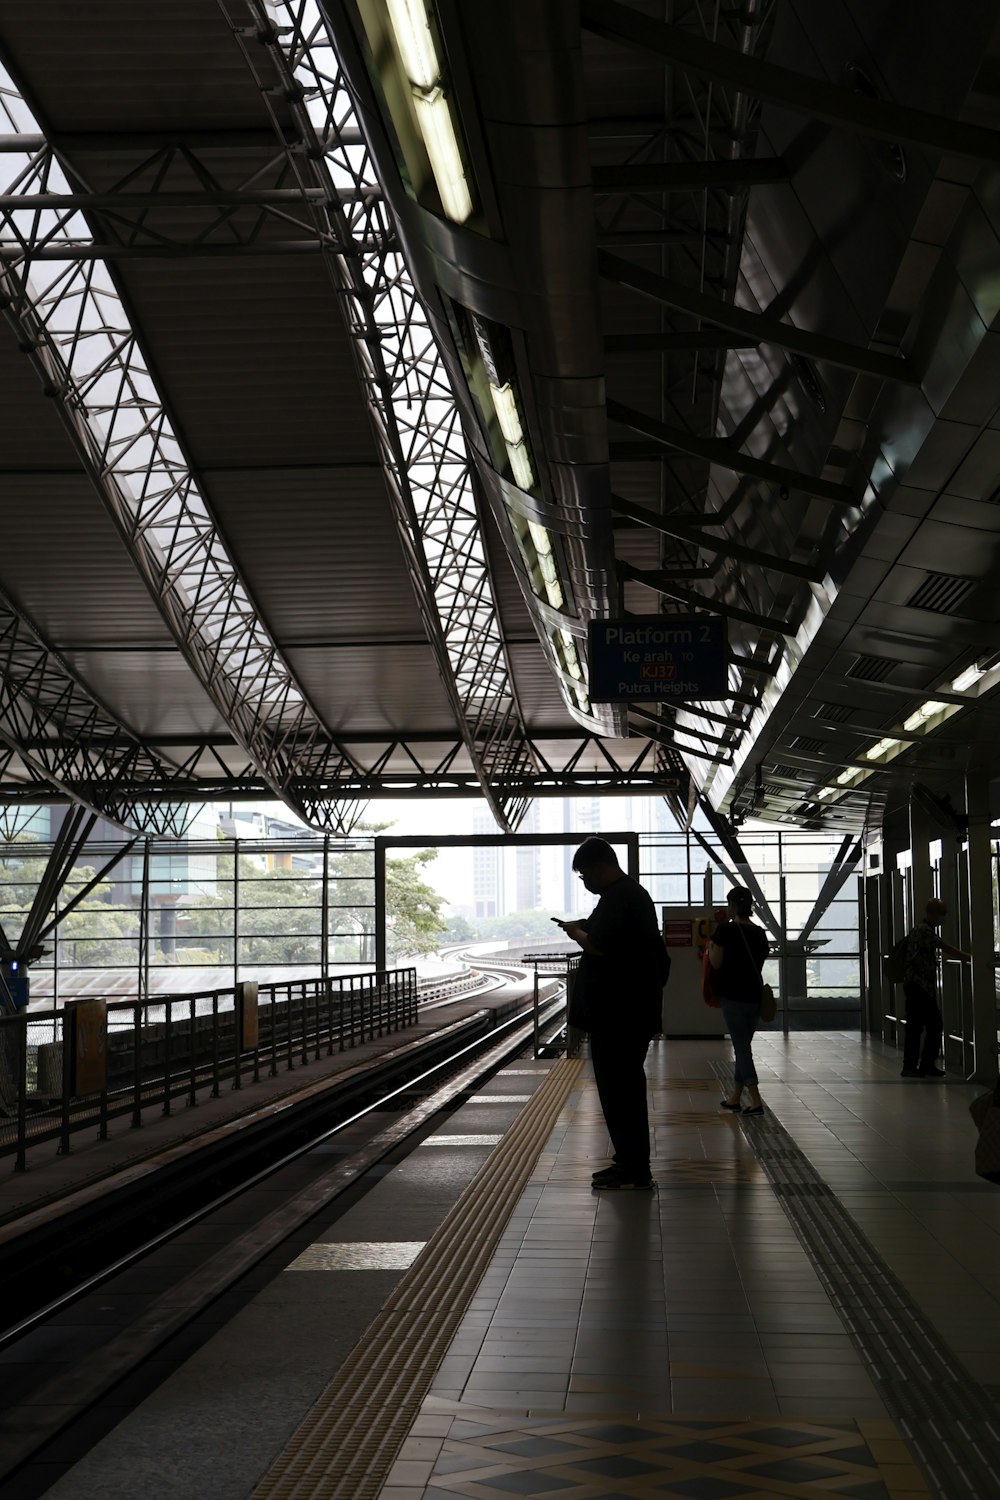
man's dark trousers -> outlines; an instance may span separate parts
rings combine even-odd
[[[905,1025],[903,1055],[903,1067],[908,1070],[924,1070],[934,1067],[940,1050],[943,1032],[943,1019],[934,994],[928,992],[920,985],[910,982],[904,984],[905,1012]],[[921,1050],[921,1034],[925,1039]]]
[[[650,1039],[645,1034],[598,1030],[591,1033],[590,1052],[602,1110],[614,1150],[614,1162],[627,1174],[641,1179],[649,1175],[650,1151],[646,1083],[644,1063]]]

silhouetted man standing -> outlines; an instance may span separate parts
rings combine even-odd
[[[590,1051],[601,1104],[614,1152],[613,1165],[593,1176],[595,1189],[651,1189],[650,1150],[644,1062],[650,1040],[661,1028],[662,991],[671,963],[661,937],[652,900],[641,885],[621,869],[613,847],[603,838],[591,837],[578,847],[572,864],[587,890],[600,898],[589,918],[558,923],[582,949],[570,1019],[590,1033]]]
[[[903,984],[905,1003],[905,1022],[902,1077],[944,1077],[944,1071],[936,1066],[943,1033],[943,1019],[937,1000],[937,957],[939,951],[968,962],[972,955],[947,944],[936,932],[947,914],[947,905],[939,897],[927,902],[924,919],[915,925],[908,935]]]

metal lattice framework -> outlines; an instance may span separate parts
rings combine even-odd
[[[0,780],[16,756],[32,778],[24,790],[37,801],[47,800],[55,789],[128,829],[175,837],[183,836],[197,812],[200,795],[192,777],[193,764],[174,765],[153,753],[85,689],[60,655],[45,645],[37,631],[4,595],[0,593],[0,742],[5,748]],[[136,799],[146,785],[156,782],[164,799],[149,803]]]
[[[498,788],[531,775],[531,750],[522,725],[495,605],[459,411],[427,313],[416,293],[338,60],[333,33],[318,6],[307,0],[288,0],[266,7],[255,0],[246,0],[246,12],[254,23],[253,43],[263,43],[281,82],[306,149],[297,151],[284,133],[290,165],[319,218],[320,237],[345,311],[401,536],[424,620],[483,792],[501,827],[513,832],[527,811],[530,795],[505,796]],[[236,28],[266,100],[272,79],[261,77],[257,47]],[[317,188],[326,202],[315,202]]]
[[[646,725],[633,741],[613,742],[581,730],[548,736],[544,742],[528,741],[531,770],[497,776],[497,793],[515,802],[545,795],[674,794],[687,782],[675,748],[655,740],[655,726]],[[443,800],[475,797],[479,790],[478,778],[469,767],[464,740],[435,738],[429,746],[415,740],[352,741],[352,751],[365,761],[365,769],[351,783],[357,797],[366,801],[386,797],[431,796]],[[134,778],[130,780],[128,763],[112,761],[113,740],[107,740],[106,766],[114,769],[114,785],[96,779],[86,787],[67,778],[65,796],[80,802],[82,789],[90,790],[104,808],[134,806],[137,817],[165,817],[155,805],[160,798],[169,802],[181,794],[183,767],[170,779],[156,776],[142,760],[133,761]],[[190,790],[203,801],[257,800],[268,797],[268,788],[259,771],[249,764],[236,769],[227,766],[218,751],[231,747],[212,737],[188,744],[191,765],[198,760],[197,777]],[[5,808],[16,819],[18,810],[64,797],[52,795],[55,783],[27,780],[10,765],[21,758],[0,739],[0,816]],[[306,798],[311,787],[292,785],[294,794]],[[205,766],[214,759],[211,772]]]
[[[759,102],[741,90],[683,69],[671,69],[663,121],[650,121],[623,162],[595,169],[599,266],[603,279],[643,292],[635,283],[650,274],[615,252],[631,245],[660,246],[666,265],[687,298],[734,298],[749,188],[757,181],[781,180],[788,173],[781,162],[753,158]],[[745,468],[747,485],[762,477],[787,482],[791,475],[738,453],[738,445],[720,440],[720,392],[724,362],[731,346],[755,344],[760,333],[733,335],[706,326],[690,305],[668,308],[661,298],[648,333],[608,338],[608,354],[656,349],[663,367],[662,414],[656,419],[609,400],[609,419],[639,437],[612,440],[611,461],[650,460],[660,467],[660,514],[642,512],[618,495],[612,499],[616,513],[660,533],[660,568],[640,571],[623,562],[620,576],[651,589],[663,613],[710,606],[756,631],[761,652],[767,657],[784,624],[755,609],[744,587],[722,572],[732,554],[728,532],[714,539],[700,528],[721,526],[725,519],[705,511],[705,495],[711,463]],[[773,0],[726,12],[715,0],[686,0],[670,10],[678,30],[749,55],[766,46],[773,15]],[[678,739],[680,753],[710,760],[712,744],[737,744],[746,720],[735,706],[754,703],[759,685],[756,660],[730,666],[731,700],[722,740],[697,736],[700,752]],[[583,27],[606,36],[594,6],[583,7]]]
[[[0,107],[12,134],[25,137],[23,152],[7,138],[8,183],[0,204],[0,235],[5,247],[0,269],[0,306],[58,408],[85,469],[104,502],[177,643],[216,706],[275,793],[320,831],[348,832],[364,809],[356,800],[337,802],[337,782],[357,771],[345,753],[330,738],[265,629],[217,527],[149,371],[149,366],[106,262],[80,255],[34,263],[35,243],[54,253],[64,237],[71,253],[87,243],[88,227],[58,158],[7,73],[0,71]],[[307,802],[296,802],[291,787],[297,776],[316,789]],[[52,207],[52,195],[69,195],[65,205]]]

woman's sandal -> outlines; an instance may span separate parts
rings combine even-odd
[[[763,1103],[755,1106],[749,1106],[743,1109],[742,1113],[746,1115],[762,1115],[764,1112],[764,1108]]]

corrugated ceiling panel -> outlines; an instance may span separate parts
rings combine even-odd
[[[161,388],[196,467],[346,463],[371,460],[376,449],[356,376],[351,350],[326,268],[318,256],[231,261],[146,261],[128,263],[124,279],[143,343],[153,362]]]
[[[13,336],[6,324],[0,324],[0,487],[0,504],[4,518],[11,503],[9,470],[23,468],[80,468],[75,453],[53,403],[43,398],[41,382],[25,355],[17,349]]]
[[[160,614],[128,558],[125,548],[86,477],[69,474],[22,474],[3,477],[3,531],[0,549],[0,582],[53,646],[130,643],[160,644],[169,638]]]
[[[97,5],[80,5],[71,0],[32,0],[32,5],[6,6],[3,19],[5,51],[15,59],[45,117],[56,130],[195,129],[222,124],[229,128],[262,123],[264,106],[220,7],[211,0],[171,0],[170,6],[157,6],[142,0],[101,0]]]
[[[372,734],[405,735],[409,733],[455,733],[455,721],[430,647],[410,643],[370,645],[361,638],[344,647],[292,648],[286,654],[292,670],[334,735]]]
[[[519,643],[509,646],[508,652],[528,733],[533,737],[542,732],[577,728],[566,708],[541,648],[537,643]]]
[[[307,469],[214,473],[209,476],[210,500],[234,557],[265,620],[280,645],[387,639],[423,643],[426,637],[391,512],[381,469],[343,467],[330,470]]]
[[[225,723],[191,672],[180,652],[171,647],[153,651],[137,650],[123,644],[116,651],[72,650],[65,653],[67,660],[92,689],[136,734],[155,742],[158,736],[219,734],[227,732]]]

